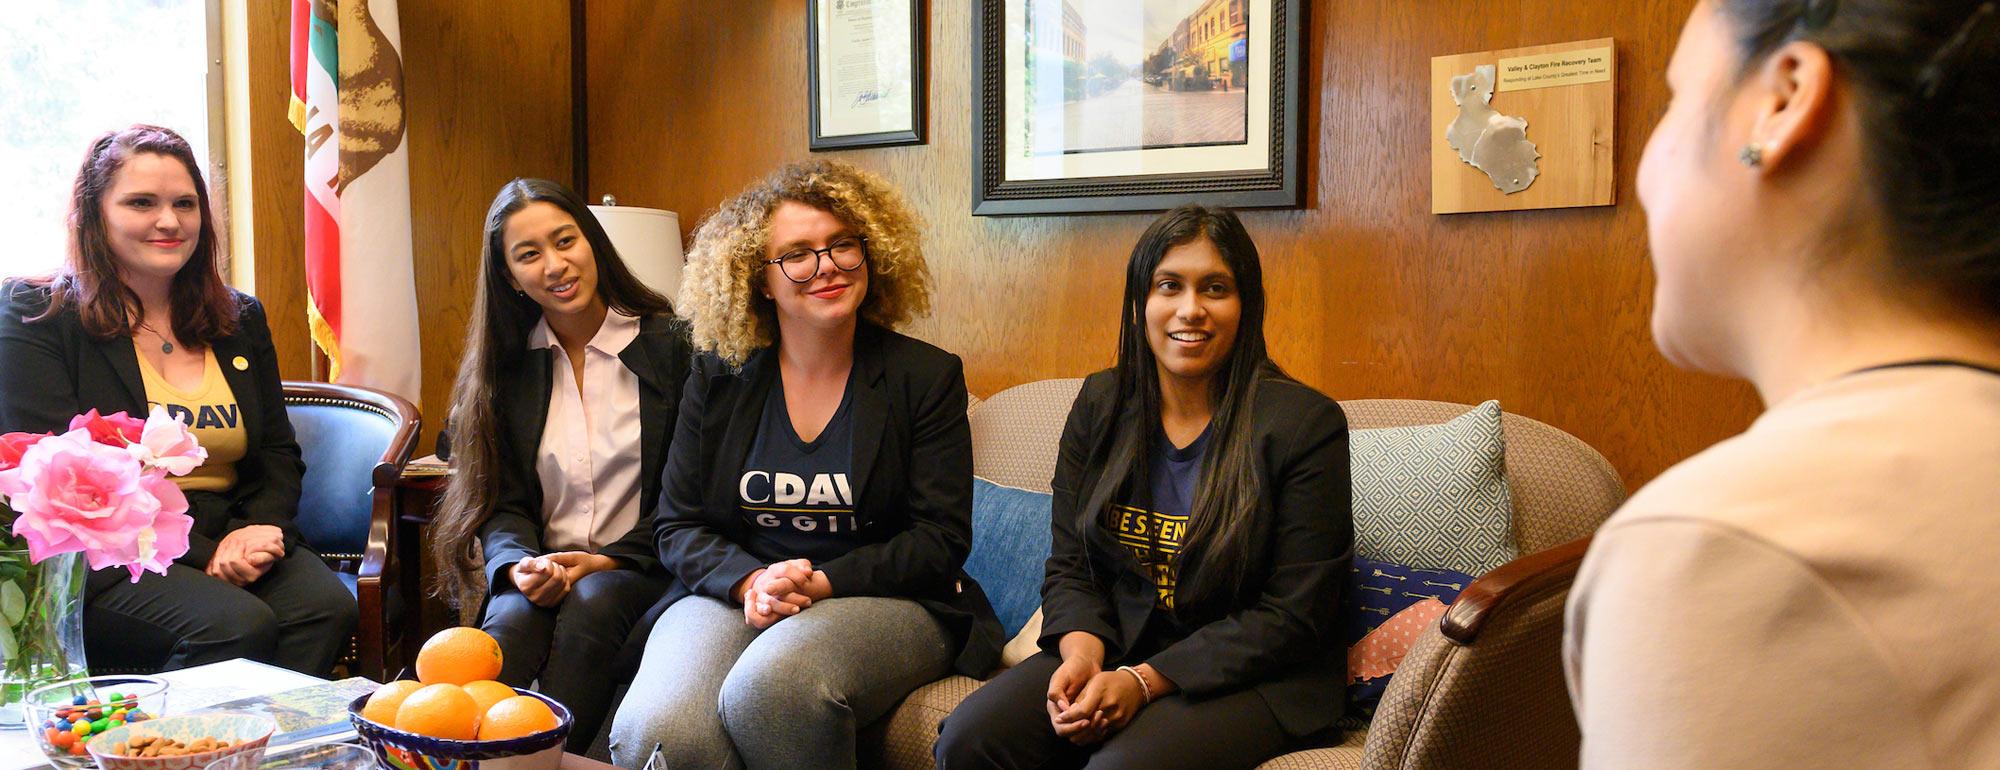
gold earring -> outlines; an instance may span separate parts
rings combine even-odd
[[[1759,143],[1753,142],[1744,146],[1739,154],[1739,159],[1746,167],[1755,168],[1761,167],[1764,160],[1764,147]]]

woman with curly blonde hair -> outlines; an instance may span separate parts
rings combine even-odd
[[[916,221],[898,195],[876,176],[844,164],[820,161],[787,166],[727,203],[698,228],[678,300],[700,355],[685,388],[655,521],[657,551],[673,582],[630,693],[614,720],[611,749],[619,765],[637,768],[658,745],[670,767],[853,767],[856,728],[883,715],[910,691],[951,671],[977,676],[994,666],[1001,630],[981,589],[961,570],[971,542],[971,451],[962,363],[957,356],[892,330],[930,307],[930,288]]]

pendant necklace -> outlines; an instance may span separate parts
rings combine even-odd
[[[163,354],[171,354],[174,349],[174,345],[162,334],[148,325],[142,324],[139,327],[155,334],[159,339],[161,343],[160,348]]]

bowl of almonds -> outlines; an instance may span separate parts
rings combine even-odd
[[[208,712],[165,717],[128,724],[108,731],[90,741],[87,749],[103,770],[200,770],[218,759],[241,754],[261,755],[276,727],[272,719],[260,715],[223,712]]]

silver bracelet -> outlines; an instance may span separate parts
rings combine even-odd
[[[1143,674],[1134,667],[1128,665],[1118,666],[1116,670],[1128,673],[1136,678],[1142,689],[1142,696],[1146,704],[1150,704],[1153,699],[1150,691],[1150,687]]]

